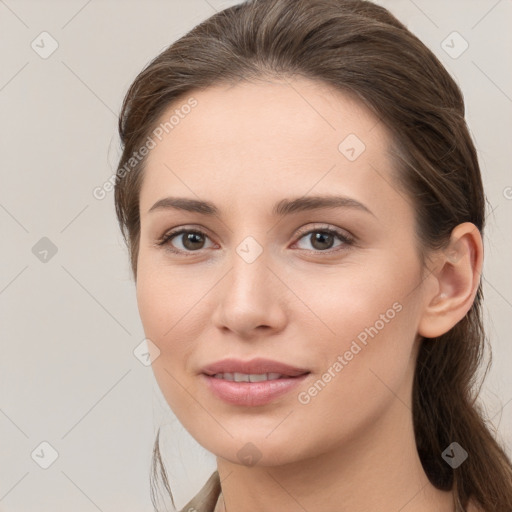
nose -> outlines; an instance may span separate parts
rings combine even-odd
[[[232,267],[217,288],[218,303],[211,318],[217,328],[234,333],[241,338],[247,339],[280,331],[284,328],[286,321],[286,285],[277,276],[275,271],[268,266],[267,258],[262,254],[254,261],[249,263],[235,253],[232,260]]]

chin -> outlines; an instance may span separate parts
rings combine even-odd
[[[269,432],[253,435],[246,433],[238,438],[233,431],[234,437],[220,444],[216,443],[212,444],[210,438],[208,443],[202,444],[203,447],[219,458],[241,466],[252,467],[256,466],[261,467],[268,467],[279,466],[292,463],[304,457],[298,453],[296,444],[291,441],[292,437],[287,437],[285,431],[283,437],[278,436],[274,439],[265,438]],[[273,432],[270,437],[274,436]]]

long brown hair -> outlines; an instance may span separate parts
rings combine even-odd
[[[317,80],[357,96],[387,127],[392,135],[397,182],[415,205],[418,241],[423,253],[446,246],[453,228],[462,222],[473,222],[483,235],[485,212],[485,201],[477,154],[466,124],[463,96],[458,86],[434,54],[384,7],[362,0],[252,0],[223,10],[200,24],[153,59],[137,77],[127,92],[119,119],[119,133],[124,150],[119,163],[115,187],[116,214],[130,253],[131,267],[136,281],[140,231],[139,196],[145,159],[127,164],[132,156],[148,139],[165,110],[199,89],[216,84],[267,77],[303,77]],[[433,485],[442,490],[454,490],[456,510],[463,512],[470,497],[487,512],[512,512],[512,463],[495,438],[497,433],[476,402],[480,390],[476,385],[476,375],[483,358],[486,341],[481,313],[482,291],[480,283],[475,300],[468,314],[448,332],[436,339],[423,339],[417,360],[413,390],[413,421],[418,452],[425,471]],[[456,469],[446,463],[440,454],[455,440],[470,454]],[[160,455],[157,435],[153,456],[153,477],[158,463],[162,480],[174,503]],[[484,379],[491,363],[489,358]]]

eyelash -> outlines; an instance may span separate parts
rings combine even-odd
[[[349,247],[354,245],[355,239],[347,234],[336,229],[328,227],[318,227],[299,234],[296,243],[306,236],[315,233],[327,233],[336,237],[343,243],[337,248],[324,250],[305,250],[308,252],[318,254],[324,253],[331,254],[342,250],[346,250]],[[209,238],[207,234],[201,230],[181,228],[165,234],[156,242],[158,246],[168,245],[167,250],[173,253],[181,255],[190,256],[200,252],[202,249],[195,251],[184,251],[173,247],[170,242],[174,238],[181,234],[190,233],[199,235],[204,237]]]

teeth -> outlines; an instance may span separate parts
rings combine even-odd
[[[263,374],[246,374],[240,373],[234,372],[236,373],[225,373],[215,374],[214,377],[230,381],[241,382],[257,382],[271,380],[276,380],[284,376],[281,374],[272,372]]]

